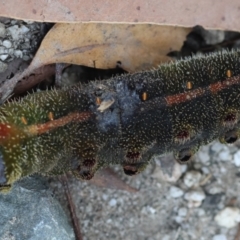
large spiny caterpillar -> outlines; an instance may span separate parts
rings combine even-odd
[[[18,102],[10,102],[0,107],[0,185],[2,190],[8,190],[15,181],[23,177],[36,172],[47,174],[61,174],[67,171],[71,172],[80,179],[91,179],[100,167],[111,164],[121,164],[125,173],[131,175],[141,172],[147,165],[153,156],[173,151],[177,160],[182,163],[187,162],[200,146],[218,138],[223,142],[230,143],[236,141],[239,136],[240,106],[240,50],[229,52],[225,51],[205,56],[194,57],[169,64],[161,65],[158,69],[134,74],[118,76],[104,81],[94,81],[86,85],[76,85],[65,89],[38,93],[30,95]]]

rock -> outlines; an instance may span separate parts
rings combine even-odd
[[[25,27],[27,26],[22,25],[19,27],[16,25],[14,25],[8,28],[7,29],[11,36],[12,36],[13,40],[17,40],[23,38],[23,35],[28,32],[29,32],[29,28]]]
[[[2,23],[0,23],[0,37],[3,38],[5,37],[6,32],[5,25]]]
[[[182,217],[186,217],[188,212],[188,209],[183,207],[182,207],[178,209],[178,215]]]
[[[6,54],[2,54],[1,56],[0,54],[0,59],[3,61],[5,61],[8,57],[10,55]]]
[[[5,47],[1,46],[0,47],[0,54],[4,54],[8,53],[8,51]]]
[[[168,154],[166,154],[162,156],[155,156],[154,159],[156,163],[156,166],[152,175],[154,178],[168,182],[173,182],[171,183],[177,182],[177,180],[181,177],[182,173],[182,165],[175,161],[172,153]]]
[[[192,170],[192,171],[187,172],[184,176],[183,181],[185,185],[189,188],[194,187],[198,187],[202,176],[200,172]]]
[[[212,195],[218,194],[224,192],[225,190],[223,186],[223,184],[217,182],[213,182],[205,186],[205,188],[204,188],[206,192]]]
[[[178,215],[174,217],[174,220],[178,223],[180,224],[181,223],[185,221],[186,220],[187,212],[188,214],[188,209],[183,207],[179,208],[177,211]]]
[[[7,48],[11,48],[12,47],[12,43],[8,40],[4,40],[2,43],[3,46]]]
[[[1,214],[0,223],[0,239],[9,239],[40,240],[44,239],[48,240],[52,239],[71,240],[75,239],[74,233],[72,227],[70,226],[67,218],[59,203],[53,198],[52,193],[46,186],[45,180],[41,177],[28,177],[16,183],[10,193],[6,194],[0,194],[0,210]]]
[[[218,157],[220,161],[228,161],[232,160],[232,157],[230,153],[229,148],[225,147],[227,148],[223,148],[225,149],[219,153]]]
[[[21,50],[15,50],[14,53],[15,57],[20,58],[24,57],[23,56],[23,54]]]
[[[240,221],[240,209],[235,207],[226,207],[217,214],[214,219],[217,223],[220,226],[228,228],[232,228],[236,226]]]
[[[208,209],[217,209],[220,204],[222,204],[222,202],[224,199],[224,195],[220,193],[221,194],[214,194],[212,195],[208,194],[204,200],[203,205],[202,203],[202,208],[210,210]]]
[[[109,206],[114,207],[116,206],[117,202],[117,200],[113,198],[109,201]]]
[[[25,62],[26,61],[30,60],[30,57],[26,55],[23,55],[22,58]]]
[[[202,204],[202,202],[205,198],[206,197],[204,192],[200,189],[198,190],[194,190],[187,192],[184,196],[184,200],[185,198],[188,202],[188,206],[189,208],[198,207]]]
[[[156,208],[155,210],[152,206],[146,205],[148,206],[144,206],[141,211],[142,214],[149,215],[149,214],[154,215],[156,212]]]
[[[200,208],[199,208],[197,212],[197,216],[202,217],[206,215],[206,213],[204,209]]]
[[[210,174],[209,168],[204,166],[202,166],[201,169],[202,173],[206,175]]]
[[[224,146],[224,145],[217,141],[213,143],[211,147],[211,150],[215,152],[216,153],[220,152],[223,148]]]
[[[210,159],[210,157],[209,153],[205,151],[204,153],[204,151],[200,151],[197,156],[198,156],[199,160],[204,164],[207,164],[208,166]]]
[[[238,151],[234,154],[233,159],[234,163],[236,167],[240,167],[240,151]]]
[[[171,186],[169,192],[170,196],[173,198],[178,198],[182,196],[183,196],[184,193],[183,190],[177,187],[173,186]]]
[[[217,235],[213,236],[212,240],[227,240],[227,237],[225,235],[219,234],[221,235]]]

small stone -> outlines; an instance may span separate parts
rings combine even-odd
[[[213,142],[215,143],[211,146],[211,150],[217,153],[221,151],[223,149],[224,145],[219,142]]]
[[[22,20],[26,23],[29,24],[33,24],[34,22],[35,21],[27,20]]]
[[[112,223],[112,219],[107,219],[107,223],[110,224]]]
[[[3,46],[7,48],[11,48],[12,47],[12,43],[8,40],[4,40],[2,43]]]
[[[221,194],[216,194],[212,195],[208,194],[204,200],[202,207],[202,208],[207,209],[216,209],[216,208],[220,209],[224,208],[224,204],[223,206],[221,206],[223,201],[224,201],[224,196]]]
[[[187,216],[188,209],[183,207],[181,208],[179,208],[178,213],[179,216],[183,217]]]
[[[184,218],[180,216],[175,216],[174,219],[178,224],[182,223],[184,220]]]
[[[178,198],[182,196],[183,196],[184,193],[183,190],[177,187],[173,186],[171,186],[169,192],[170,196],[173,198]]]
[[[23,55],[22,59],[25,61],[31,60],[30,59],[30,57],[26,55]]]
[[[23,25],[20,27],[20,29],[22,34],[24,34],[30,31],[30,29]]]
[[[114,198],[109,201],[109,206],[114,207],[115,207],[117,203],[116,198],[115,200]]]
[[[224,235],[221,234],[213,236],[212,240],[227,240],[227,237]]]
[[[184,197],[186,200],[201,201],[205,199],[205,193],[201,190],[194,190],[187,192]]]
[[[219,160],[222,161],[228,161],[232,160],[232,157],[228,148],[226,149],[223,150],[225,151],[221,151],[218,156]]]
[[[206,215],[205,210],[200,208],[199,209],[197,213],[198,216],[201,217]]]
[[[13,48],[9,48],[8,50],[8,54],[12,56],[14,53],[14,49]]]
[[[191,171],[187,172],[184,176],[183,181],[185,185],[189,188],[194,187],[198,187],[202,176],[200,172],[196,171]]]
[[[29,42],[25,42],[21,44],[21,49],[26,50],[28,50],[30,47],[30,43]]]
[[[104,194],[102,194],[102,198],[105,202],[108,198],[108,195]]]
[[[214,219],[217,223],[220,226],[228,228],[232,228],[236,226],[240,221],[240,210],[239,208],[231,207],[226,207],[217,214]]]
[[[155,178],[166,182],[177,182],[177,181],[181,176],[182,175],[181,166],[178,162],[174,161],[174,158],[173,153],[168,153],[164,155],[156,155],[154,158],[155,163],[156,161],[156,166],[153,174],[151,175]]]
[[[182,174],[186,172],[188,168],[187,164],[183,164],[185,165],[179,165],[181,166],[181,170]]]
[[[14,40],[18,40],[23,37],[23,35],[29,31],[29,29],[25,26],[23,25],[19,27],[16,25],[14,25],[8,28],[7,29],[7,30],[10,34]]]
[[[0,23],[0,37],[3,38],[5,37],[6,32],[5,25],[2,23]]]
[[[207,175],[211,172],[210,171],[208,167],[204,167],[204,165],[201,169],[201,172],[202,170],[203,174]]]
[[[6,54],[2,54],[1,56],[0,54],[0,60],[5,61],[8,57],[10,55]]]
[[[152,207],[148,205],[146,206],[145,206],[141,209],[141,213],[147,215],[152,214],[152,215],[156,213],[156,209],[155,209]]]
[[[14,53],[15,57],[20,58],[24,57],[23,56],[23,54],[21,50],[15,50]]]
[[[177,181],[181,176],[182,175],[181,166],[179,163],[175,162],[173,165],[172,171],[171,174],[169,173],[168,172],[164,167],[156,166],[154,171],[152,175],[152,177],[163,181],[165,182],[169,182],[173,183],[177,182]]]
[[[234,154],[233,159],[234,163],[236,167],[240,167],[240,151],[238,151]]]
[[[156,209],[155,209],[152,207],[148,205],[147,207],[146,205],[146,209],[145,209],[147,213],[154,214],[156,213]]]
[[[201,151],[198,153],[198,157],[200,161],[204,164],[209,164],[210,156],[208,152],[205,152]]]
[[[166,235],[161,239],[164,240],[171,240],[173,238],[171,236],[167,235]]]
[[[4,54],[8,53],[8,51],[5,47],[1,46],[0,47],[0,54]]]
[[[11,20],[11,25],[15,25],[17,22],[17,20]]]
[[[205,187],[205,189],[207,192],[208,193],[212,195],[218,194],[224,192],[224,189],[222,185],[216,182],[214,182],[210,184]]]
[[[204,192],[200,189],[198,190],[194,190],[187,192],[184,196],[184,197],[188,202],[188,206],[189,208],[198,207],[202,204],[202,202],[205,198],[206,196]]]

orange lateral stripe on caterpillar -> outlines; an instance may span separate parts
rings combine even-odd
[[[219,81],[210,85],[209,87],[203,88],[198,88],[193,90],[189,90],[188,92],[177,94],[166,97],[167,105],[171,105],[183,102],[192,100],[193,99],[201,96],[205,94],[209,91],[210,91],[214,94],[215,94],[224,89],[226,89],[232,86],[233,85],[240,84],[240,76],[236,76],[238,77],[227,78],[227,79],[223,81]]]
[[[92,114],[89,112],[84,112],[80,113],[76,112],[77,113],[71,113],[66,116],[55,120],[50,120],[52,121],[43,124],[39,124],[28,126],[25,130],[25,132],[30,134],[31,135],[42,134],[52,130],[63,126],[71,122],[79,122],[86,121]]]

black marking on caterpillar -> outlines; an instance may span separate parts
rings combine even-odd
[[[9,189],[11,185],[20,178],[36,172],[44,174],[61,174],[69,170],[79,179],[91,179],[100,167],[111,164],[121,164],[126,174],[133,175],[142,171],[154,155],[162,154],[166,152],[173,151],[177,160],[182,163],[187,162],[200,146],[218,138],[223,142],[232,143],[239,138],[240,106],[240,50],[229,52],[225,51],[205,56],[199,56],[160,66],[155,70],[127,75],[118,76],[108,80],[91,82],[87,85],[78,85],[62,90],[56,90],[29,95],[19,102],[7,103],[0,108],[0,182],[2,190]]]

